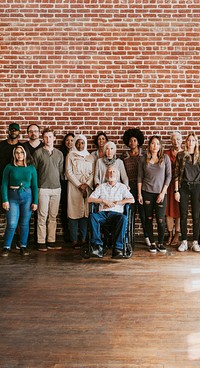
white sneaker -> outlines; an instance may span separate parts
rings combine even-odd
[[[145,243],[147,247],[150,247],[151,245],[151,243],[148,237],[145,238]]]
[[[191,250],[193,250],[195,252],[200,252],[200,247],[198,243],[198,241],[193,241],[191,248]]]
[[[183,252],[188,250],[188,247],[187,240],[183,240],[179,247],[178,246],[178,251]]]

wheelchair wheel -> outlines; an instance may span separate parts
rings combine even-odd
[[[81,257],[85,259],[89,259],[90,257],[90,248],[89,244],[84,244],[80,249],[80,253]]]

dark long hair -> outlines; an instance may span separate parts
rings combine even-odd
[[[66,147],[65,142],[68,137],[71,136],[74,138],[75,137],[74,133],[71,132],[67,133],[64,137],[62,142],[61,145],[60,149],[64,156],[65,158],[66,156],[69,152],[69,149]]]

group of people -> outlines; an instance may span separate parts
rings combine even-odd
[[[166,245],[178,245],[178,250],[182,252],[188,250],[187,227],[189,201],[190,197],[192,217],[193,236],[191,249],[196,252],[200,251],[199,239],[200,207],[200,159],[198,139],[194,132],[189,133],[182,148],[182,136],[180,132],[176,131],[171,134],[171,146],[168,150],[164,150],[160,136],[154,135],[149,139],[146,150],[143,148],[144,136],[141,130],[136,128],[126,130],[123,136],[123,142],[128,148],[121,157],[117,156],[117,148],[115,143],[110,141],[106,133],[100,132],[95,138],[94,143],[97,148],[94,152],[89,153],[87,147],[87,139],[85,135],[69,133],[64,137],[61,148],[55,148],[55,132],[50,128],[44,129],[40,141],[40,127],[36,124],[28,125],[27,132],[29,140],[23,143],[19,142],[20,127],[16,122],[9,125],[8,138],[0,143],[0,171],[2,206],[6,214],[7,223],[4,238],[2,255],[7,256],[10,251],[15,231],[19,238],[18,246],[22,255],[29,255],[27,248],[31,215],[34,210],[34,234],[38,250],[58,249],[62,248],[56,241],[56,230],[59,207],[61,202],[61,216],[65,241],[71,241],[73,248],[79,248],[87,242],[89,223],[91,231],[91,256],[102,258],[103,254],[103,244],[100,231],[100,225],[106,222],[113,224],[114,246],[112,254],[113,258],[123,258],[123,241],[126,225],[126,220],[123,214],[123,208],[126,203],[131,203],[132,209],[134,226],[137,210],[140,218],[144,235],[144,241],[151,253],[161,252],[166,253]],[[90,203],[99,203],[99,213],[90,214]],[[168,238],[165,245],[164,241],[166,224],[168,232]],[[157,226],[154,226],[154,212]],[[180,232],[182,239],[179,245],[179,236]],[[157,231],[157,244],[154,238]]]

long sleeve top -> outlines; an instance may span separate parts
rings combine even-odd
[[[2,202],[8,202],[9,200],[9,196],[8,194],[10,185],[11,186],[19,186],[23,191],[23,187],[24,189],[31,188],[33,197],[33,199],[32,203],[34,204],[38,204],[38,192],[37,177],[37,173],[35,167],[32,165],[26,166],[15,166],[11,164],[8,164],[5,168],[3,172],[2,187]]]
[[[95,173],[94,179],[95,185],[104,183],[105,181],[106,183],[106,171],[108,166],[105,164],[103,158],[99,158],[96,162]],[[129,183],[129,181],[125,168],[124,164],[122,160],[118,158],[116,160],[114,165],[118,168],[120,175],[120,181],[128,187]]]

